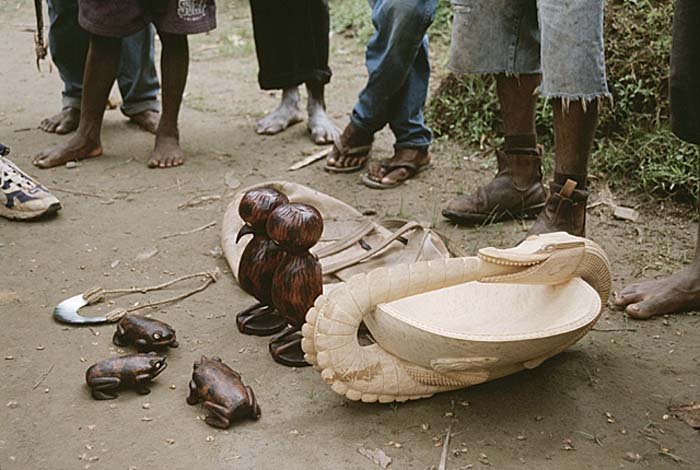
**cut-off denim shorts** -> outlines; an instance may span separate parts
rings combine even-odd
[[[542,74],[542,82],[539,92],[543,97],[588,101],[610,96],[606,79],[603,32],[604,0],[451,0],[455,9],[449,69],[457,73],[480,74],[505,74],[515,76],[522,74]]]

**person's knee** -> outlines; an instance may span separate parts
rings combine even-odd
[[[434,14],[432,6],[433,0],[385,0],[382,5],[379,12],[382,20],[390,23],[393,28],[405,31],[412,31],[425,28],[432,22]]]

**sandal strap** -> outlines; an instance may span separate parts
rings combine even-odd
[[[351,147],[345,147],[338,141],[333,144],[338,151],[339,156],[344,157],[353,155],[362,154],[361,156],[367,156],[373,146],[371,144],[363,146]]]
[[[394,170],[402,168],[408,170],[409,174],[409,178],[415,175],[424,165],[418,165],[414,163],[410,162],[393,162],[387,159],[388,160],[383,160],[379,163],[382,168],[388,172],[394,171]]]

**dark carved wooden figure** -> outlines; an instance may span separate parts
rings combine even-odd
[[[122,388],[135,388],[139,394],[146,394],[151,393],[147,385],[167,367],[166,356],[153,352],[146,354],[138,354],[106,359],[91,366],[86,372],[86,381],[91,390],[93,398],[100,400],[109,400],[117,397],[115,390]]]
[[[117,346],[122,347],[133,345],[141,352],[155,351],[161,349],[169,347],[173,348],[178,347],[175,330],[171,326],[164,322],[158,320],[137,315],[126,315],[119,322],[113,337],[113,343]]]
[[[243,197],[239,206],[239,214],[246,223],[237,235],[237,242],[245,235],[252,234],[253,238],[246,247],[240,259],[238,277],[241,287],[248,293],[257,299],[259,303],[237,314],[237,327],[242,333],[261,336],[268,336],[282,331],[287,325],[286,319],[275,312],[271,297],[273,275],[280,262],[285,255],[284,251],[268,237],[266,230],[266,222],[271,213],[278,207],[289,202],[285,195],[271,188],[262,188],[249,191]]]
[[[257,420],[260,416],[261,411],[252,388],[243,384],[240,374],[222,362],[220,358],[216,357],[209,358],[202,356],[200,360],[194,363],[192,378],[189,385],[190,393],[186,400],[189,405],[194,405],[202,401],[204,408],[211,413],[205,420],[208,425],[224,429],[229,427],[234,419],[248,418]]]
[[[270,345],[270,353],[275,361],[284,365],[296,367],[307,366],[301,346],[301,335],[298,333],[304,322],[307,311],[312,307],[316,299],[323,291],[322,269],[317,257],[308,251],[318,242],[323,232],[323,220],[321,214],[312,206],[300,203],[290,203],[274,209],[267,222],[267,230],[269,237],[273,240],[286,252],[286,256],[274,274],[272,282],[272,300],[274,305],[290,325],[285,331],[272,338]]]

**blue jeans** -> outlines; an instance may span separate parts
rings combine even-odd
[[[52,58],[59,71],[60,76],[64,84],[63,99],[63,109],[70,108],[80,109],[83,84],[83,78],[90,36],[78,23],[78,0],[48,0],[48,9],[50,21],[49,42]],[[155,29],[150,24],[146,29],[122,40],[122,52],[120,69],[117,81],[123,100],[121,111],[128,117],[147,110],[160,111],[160,104],[157,98],[160,88],[154,64],[154,43]]]
[[[368,44],[366,54],[366,64],[369,74],[368,82],[360,94],[351,116],[353,126],[374,134],[388,123],[396,138],[395,148],[409,148],[428,149],[433,135],[424,122],[423,110],[427,96],[430,73],[427,30],[433,21],[438,0],[369,0],[372,7],[371,17],[375,32]]]

